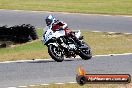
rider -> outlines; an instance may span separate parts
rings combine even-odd
[[[70,30],[69,29],[66,23],[62,21],[56,20],[54,16],[50,15],[48,16],[47,16],[45,20],[46,22],[47,27],[51,28],[54,32],[60,30],[64,30],[65,31],[65,35],[68,36],[72,36],[73,37],[75,41],[78,41],[76,42],[80,44],[79,40],[76,38],[74,33]],[[65,45],[62,41],[62,44],[61,45],[66,48],[69,46]]]

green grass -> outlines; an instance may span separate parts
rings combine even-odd
[[[117,33],[111,34],[103,32],[101,33],[85,32],[83,32],[84,37],[85,35],[85,40],[91,47],[93,51],[94,56],[95,55],[104,54],[110,54],[114,53],[116,54],[121,53],[125,53],[132,52],[132,35],[126,35],[121,33]]]
[[[0,9],[14,9],[25,10],[29,10],[46,11],[51,11],[56,12],[54,11],[63,12],[67,12],[82,13],[86,13],[103,14],[123,14],[132,15],[132,0],[0,0]]]
[[[39,86],[39,85],[34,87],[30,87],[30,86],[26,88],[131,88],[132,87],[132,83],[130,84],[86,84],[82,86],[81,86],[77,84],[64,84],[60,85],[56,84],[52,84],[47,86]]]
[[[93,55],[106,54],[110,54],[117,53],[115,54],[122,53],[131,53],[132,51],[132,35],[127,35],[119,33],[112,34],[106,33],[102,33],[88,32],[84,32],[83,30],[82,35],[84,35],[84,40],[89,44],[93,51]],[[37,40],[23,44],[13,45],[13,47],[3,48],[0,49],[0,61],[13,60],[19,60],[39,58],[47,58],[51,57],[49,56],[47,51],[47,47],[43,45],[41,41],[42,29],[38,29],[37,31],[40,39],[38,40]]]

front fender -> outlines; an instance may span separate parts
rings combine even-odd
[[[55,43],[49,43],[48,46],[51,45],[53,45],[57,47],[59,46]]]

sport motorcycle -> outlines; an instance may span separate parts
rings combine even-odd
[[[55,32],[53,30],[52,31],[50,27],[46,27],[48,28],[45,28],[42,38],[42,40],[43,44],[47,46],[48,48],[48,52],[52,59],[53,59],[58,62],[62,62],[64,59],[64,57],[69,58],[73,57],[75,58],[78,54],[83,60],[87,60],[92,58],[92,51],[89,45],[85,42],[82,40],[84,39],[82,35],[81,37],[81,33],[80,30],[71,32],[74,33],[75,36],[81,44],[79,46],[77,42],[78,41],[75,41],[72,37],[68,37],[65,35],[65,31],[64,30],[60,30]],[[66,48],[62,47],[62,41],[65,45],[66,46],[68,47]],[[61,44],[60,42],[61,40]]]

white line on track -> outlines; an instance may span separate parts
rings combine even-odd
[[[55,83],[53,84],[62,85],[67,83]]]
[[[17,86],[20,88],[26,88],[28,86]]]
[[[28,85],[31,87],[37,86],[35,85]]]
[[[47,86],[51,84],[49,84],[39,84],[42,86]],[[30,86],[30,85],[29,84],[29,86]]]
[[[67,82],[71,84],[73,84],[78,82]]]
[[[60,85],[67,84],[67,83],[71,84],[74,84],[78,82],[68,82],[66,83],[57,83],[48,84],[44,84],[32,85],[28,85],[29,87],[40,86],[48,86],[53,84]],[[18,87],[19,88],[24,88],[28,86],[18,86]],[[9,88],[17,88],[17,87],[8,87]]]
[[[114,54],[102,55],[96,55],[92,57],[96,57],[107,56],[115,56],[128,55],[132,55],[132,53],[125,53],[121,54]]]
[[[103,32],[103,31],[91,31],[91,32],[102,32],[103,33],[115,34],[119,32]],[[121,34],[131,35],[132,33],[121,33]],[[120,33],[120,32],[119,33]]]
[[[8,61],[0,62],[1,63],[18,63],[27,62],[40,61],[54,61],[54,60],[50,58],[51,59],[41,59],[29,60],[22,60],[12,61]],[[95,55],[92,57],[96,57],[109,56],[115,56],[128,55],[132,55],[132,53],[124,53],[122,54],[113,54],[101,55]],[[67,60],[71,60],[68,58],[64,59]],[[80,58],[78,55],[76,58]]]

